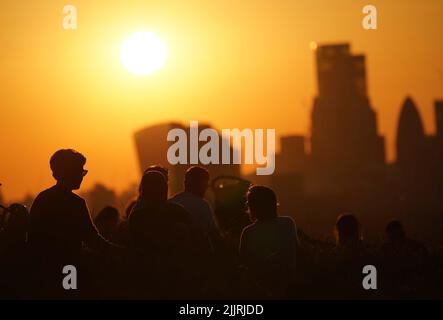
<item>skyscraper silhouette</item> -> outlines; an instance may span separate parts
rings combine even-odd
[[[443,104],[440,100],[435,102],[436,135],[426,135],[422,121],[417,107],[412,98],[407,97],[404,102],[401,109],[397,131],[396,150],[397,154],[396,167],[398,182],[398,189],[404,194],[412,194],[415,199],[419,197],[419,193],[423,197],[432,197],[443,185],[443,175],[440,169],[443,158]]]
[[[422,159],[420,159],[426,151],[426,139],[422,121],[417,108],[413,100],[409,97],[407,97],[402,106],[397,129],[397,139],[396,143],[397,151],[397,162],[401,165],[406,165],[411,169],[421,164]]]
[[[141,173],[149,166],[154,164],[163,166],[169,170],[169,194],[170,196],[182,190],[184,175],[187,169],[194,164],[182,164],[172,165],[168,162],[167,157],[168,148],[174,143],[167,141],[168,132],[172,129],[177,128],[186,130],[188,141],[191,133],[189,133],[190,128],[179,123],[172,122],[168,123],[158,124],[140,129],[134,133],[135,144]],[[226,175],[240,176],[240,164],[210,164],[204,166],[210,173],[211,177]],[[207,124],[200,123],[198,128],[199,132],[207,128],[212,128]],[[230,154],[232,160],[234,151],[231,147]],[[199,141],[199,148],[206,143]],[[188,158],[190,153],[189,140],[188,142]],[[220,163],[221,163],[221,153],[220,155]]]
[[[379,183],[383,176],[384,162],[384,138],[378,135],[377,130],[376,115],[371,107],[367,93],[365,55],[351,55],[349,44],[321,45],[316,51],[318,94],[314,101],[312,113],[311,144],[311,152],[313,168],[311,173],[312,181],[310,188],[316,192],[337,194],[357,191],[361,189],[367,189],[371,185]]]

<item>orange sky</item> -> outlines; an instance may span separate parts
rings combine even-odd
[[[353,53],[366,53],[370,97],[373,107],[377,111],[379,132],[387,136],[389,160],[393,158],[394,134],[401,103],[406,94],[411,94],[418,104],[428,133],[434,132],[433,99],[443,97],[443,0],[395,0],[383,1],[319,0],[301,1],[229,0],[107,1],[76,0],[71,2],[17,0],[1,2],[0,9],[1,72],[0,77],[1,128],[0,143],[0,178],[2,191],[9,200],[17,199],[28,193],[36,193],[52,183],[48,162],[51,154],[59,148],[72,147],[87,155],[89,172],[83,190],[99,181],[120,190],[136,179],[138,170],[132,138],[133,131],[143,126],[165,120],[205,120],[220,128],[275,128],[277,135],[292,133],[309,134],[311,102],[316,91],[313,55],[308,46],[311,41],[323,42],[348,41],[352,44]],[[135,31],[155,31],[166,43],[169,50],[168,60],[164,68],[154,75],[143,77],[132,76],[121,66],[119,52],[122,41]],[[377,5],[379,21],[378,31],[366,31],[361,28],[362,7],[367,4]],[[62,8],[69,2],[78,8],[78,31],[67,31],[62,28]]]

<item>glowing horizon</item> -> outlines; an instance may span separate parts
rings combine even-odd
[[[74,148],[86,155],[89,173],[81,190],[89,189],[96,181],[120,191],[138,178],[139,171],[132,136],[136,129],[160,122],[177,120],[186,123],[193,119],[210,123],[216,128],[276,128],[277,141],[284,134],[302,134],[308,137],[310,130],[310,114],[316,91],[314,54],[311,49],[314,43],[350,42],[355,53],[365,53],[369,95],[378,119],[378,132],[387,138],[386,151],[390,162],[394,157],[394,141],[399,112],[405,96],[411,95],[417,103],[427,134],[435,132],[433,101],[443,96],[443,44],[440,40],[443,27],[443,2],[438,0],[420,1],[372,1],[379,11],[379,30],[366,31],[361,28],[362,8],[367,1],[337,1],[332,4],[325,0],[307,2],[281,1],[277,3],[254,1],[177,1],[128,4],[126,0],[117,0],[103,4],[80,0],[75,3],[78,9],[78,30],[66,31],[61,27],[62,5],[47,1],[32,3],[21,0],[1,3],[0,21],[3,46],[1,63],[2,145],[0,181],[3,185],[1,191],[8,201],[20,199],[27,193],[36,194],[53,183],[48,162],[51,155],[59,148]],[[121,62],[121,43],[136,31],[153,30],[167,45],[167,61],[160,70],[146,77],[133,76]]]

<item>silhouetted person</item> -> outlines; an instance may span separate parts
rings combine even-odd
[[[167,237],[173,239],[162,230],[160,230],[152,223],[157,222],[164,222],[163,228],[169,226],[165,223],[169,220],[168,214],[160,211],[167,207],[167,184],[165,179],[160,172],[150,171],[143,175],[139,190],[140,192],[137,205],[133,208],[129,217],[130,230],[134,241],[134,245],[144,250],[149,251],[157,246],[161,247],[169,244],[158,241],[158,237]]]
[[[27,298],[27,290],[29,270],[29,264],[27,242],[27,237],[29,222],[29,214],[27,210],[23,205],[17,204],[13,204],[5,210],[0,227],[0,298]]]
[[[176,220],[187,224],[192,225],[192,218],[189,212],[188,212],[180,205],[170,202],[168,204],[169,211]],[[162,175],[165,180],[166,184],[166,193],[168,193],[168,169],[164,167],[157,165],[150,165],[144,172],[144,176],[150,172],[159,173]],[[132,212],[141,209],[145,205],[145,201],[143,199],[143,176],[142,180],[139,186],[139,195],[135,203],[132,203],[129,215],[130,216]]]
[[[101,235],[105,238],[115,242],[115,240],[119,223],[119,213],[117,209],[111,206],[107,206],[100,211],[97,215],[94,220],[95,225]]]
[[[31,208],[31,218],[30,241],[33,245],[42,247],[61,254],[78,254],[82,248],[83,242],[87,242],[90,240],[98,240],[102,245],[105,241],[98,233],[92,221],[85,200],[71,191],[79,189],[84,177],[88,172],[83,167],[86,162],[86,158],[80,153],[71,149],[62,149],[53,154],[50,160],[50,165],[53,175],[57,182],[54,186],[40,193],[35,200]]]
[[[393,220],[386,225],[386,241],[383,245],[382,250],[383,278],[387,293],[396,297],[400,297],[417,296],[421,289],[429,289],[425,287],[430,284],[427,283],[426,276],[429,271],[428,258],[428,253],[426,247],[420,243],[414,240],[408,238],[401,222],[397,220]],[[427,292],[428,296],[431,293]]]
[[[153,296],[157,298],[162,297],[181,297],[193,288],[186,287],[186,280],[189,275],[188,262],[193,260],[191,252],[192,246],[190,230],[187,220],[188,214],[181,206],[167,202],[168,185],[164,175],[158,171],[153,170],[145,173],[140,184],[140,194],[136,205],[131,212],[129,219],[129,224],[133,247],[139,252],[138,271],[142,273],[142,281],[136,279],[141,286],[140,291],[147,287],[153,292],[145,292],[143,297]]]
[[[87,159],[80,153],[71,149],[62,149],[54,153],[50,160],[50,166],[53,176],[57,182],[54,186],[40,193],[34,201],[30,213],[30,226],[29,241],[32,248],[42,263],[41,267],[45,273],[46,279],[41,278],[41,286],[48,286],[48,290],[63,290],[61,280],[63,266],[76,263],[81,265],[82,251],[83,245],[89,243],[98,244],[100,248],[106,248],[109,244],[98,233],[92,221],[85,200],[71,191],[79,189],[87,170],[83,168]]]
[[[277,214],[277,199],[275,193],[269,188],[262,186],[252,186],[247,195],[247,202],[251,217],[255,221],[244,229],[241,236],[239,248],[240,257],[243,264],[247,267],[252,278],[256,282],[258,289],[262,290],[265,298],[273,298],[286,297],[294,276],[296,251],[298,240],[294,221],[289,217],[279,217]]]
[[[362,248],[362,243],[360,233],[360,229],[358,221],[354,215],[348,214],[343,214],[338,217],[335,228],[336,232],[336,243],[338,248],[351,252],[354,251],[359,252]]]
[[[192,236],[195,243],[198,244],[198,260],[196,262],[200,267],[201,282],[208,286],[205,290],[209,290],[218,295],[220,287],[224,286],[225,282],[222,278],[218,278],[227,270],[222,270],[221,265],[224,262],[222,254],[224,248],[222,239],[216,225],[213,211],[209,204],[204,198],[209,185],[210,176],[208,171],[202,167],[194,166],[186,170],[184,181],[184,191],[177,194],[169,200],[182,206],[190,213],[193,225]],[[207,296],[211,293],[207,292],[203,295]]]
[[[5,216],[2,220],[1,231],[1,242],[0,240],[1,247],[10,247],[21,246],[25,245],[27,241],[27,237],[29,226],[29,214],[26,208],[22,205],[14,203],[6,209]]]
[[[152,165],[145,169],[145,170],[143,174],[144,175],[150,172],[157,172],[161,174],[164,178],[166,182],[166,187],[168,190],[168,169],[159,165]],[[137,200],[133,203],[130,204],[130,208],[128,213],[126,211],[127,217],[129,217],[131,212],[138,209],[141,204],[142,206],[141,196],[142,192],[141,187],[142,189],[142,183],[140,183],[138,193],[139,191],[139,196]],[[183,214],[188,215],[188,212]]]
[[[193,243],[194,251],[201,251],[201,236],[199,235],[199,231],[196,227],[191,214],[181,205],[171,201],[168,201],[167,208],[168,206],[168,211],[171,216],[171,218],[178,222],[186,224],[190,230],[191,235]],[[166,184],[166,191],[168,195],[168,169],[164,167],[157,165],[151,165],[144,171],[144,175],[151,172],[160,173],[165,180]],[[139,196],[136,202],[132,207],[131,212],[136,211],[143,207],[144,203],[142,195],[143,177],[139,187]]]
[[[327,262],[331,268],[328,274],[330,283],[328,285],[336,298],[356,298],[363,292],[362,287],[362,272],[363,268],[370,260],[366,249],[361,239],[361,232],[359,223],[356,217],[351,214],[340,214],[335,224],[336,243],[336,247],[331,261]]]
[[[208,247],[208,251],[214,252],[216,246],[220,245],[221,240],[214,218],[214,213],[208,202],[204,199],[209,183],[210,177],[208,171],[201,167],[195,166],[188,169],[185,174],[184,187],[185,187],[184,191],[175,195],[175,196],[169,200],[180,205],[181,205],[191,214],[193,222],[195,223],[202,234]]]

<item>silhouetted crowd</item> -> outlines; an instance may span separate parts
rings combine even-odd
[[[231,230],[222,227],[205,197],[211,179],[207,170],[197,166],[189,168],[185,175],[183,191],[168,199],[168,170],[159,166],[152,166],[146,169],[140,182],[138,198],[131,202],[121,216],[115,207],[106,207],[92,220],[84,199],[71,191],[78,190],[87,171],[83,168],[87,159],[75,150],[65,149],[56,152],[50,159],[50,167],[57,184],[37,195],[29,212],[17,203],[3,209],[0,224],[0,298],[16,299],[381,299],[404,298],[442,298],[442,256],[429,253],[425,246],[408,238],[400,221],[390,221],[386,227],[386,241],[380,246],[369,246],[362,241],[359,222],[353,214],[343,214],[338,217],[335,227],[336,243],[331,243],[312,239],[295,226],[294,219],[277,215],[277,197],[271,188],[251,185],[244,196],[244,206],[248,219],[235,220],[236,227]],[[364,267],[369,265],[376,268],[376,289],[367,290],[363,287]],[[67,275],[63,270],[66,266],[74,266],[76,271],[75,288],[67,289],[62,284]]]

